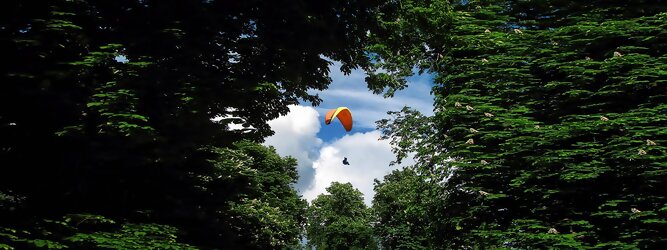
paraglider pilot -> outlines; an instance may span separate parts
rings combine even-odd
[[[329,110],[324,117],[325,124],[329,125],[334,118],[338,118],[339,122],[340,121],[344,128],[346,132],[350,132],[352,128],[353,124],[352,115],[350,111],[347,107],[337,107],[339,108]],[[345,156],[342,164],[346,165],[350,165]]]

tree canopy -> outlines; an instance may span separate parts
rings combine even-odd
[[[313,246],[319,249],[375,249],[376,245],[371,226],[371,217],[370,211],[363,202],[363,194],[349,183],[345,183],[333,182],[326,190],[329,194],[321,194],[316,198],[312,202],[308,209],[306,234],[309,246]]]
[[[462,1],[424,0],[242,1],[189,0],[181,1],[104,1],[58,0],[46,2],[9,0],[0,4],[0,125],[0,249],[50,248],[241,249],[289,249],[301,247],[303,238],[319,249],[547,249],[656,249],[667,244],[667,4],[661,1],[466,0]],[[309,204],[292,188],[298,177],[295,158],[277,155],[275,148],[260,144],[273,133],[267,122],[289,112],[289,105],[322,102],[313,90],[325,90],[330,84],[329,70],[333,61],[340,62],[342,72],[365,70],[368,90],[388,97],[409,85],[406,78],[416,73],[433,74],[434,115],[428,116],[407,107],[376,123],[397,156],[395,164],[414,155],[415,163],[376,180],[372,208],[363,203],[362,193],[349,183],[334,183]]]
[[[411,27],[415,41],[406,46],[391,40],[379,52],[388,66],[416,67],[435,74],[435,115],[426,117],[411,109],[393,113],[394,119],[381,121],[379,125],[394,145],[400,159],[415,151],[417,174],[441,187],[431,198],[440,197],[428,212],[436,221],[429,234],[442,236],[432,240],[438,248],[492,248],[503,247],[526,248],[655,248],[665,244],[667,194],[665,190],[666,125],[665,36],[666,4],[642,1],[589,1],[585,2],[551,1],[463,1],[452,4],[446,18],[434,18],[438,1],[407,1],[405,13],[417,13],[396,21],[403,27]],[[400,52],[410,54],[408,58],[393,57]],[[389,180],[377,187],[386,187],[394,181]],[[395,203],[383,200],[383,206]]]
[[[325,89],[331,81],[328,75],[331,61],[341,62],[344,73],[356,67],[367,67],[370,61],[364,54],[368,28],[373,26],[377,3],[373,1],[116,1],[112,2],[68,0],[46,1],[4,1],[0,10],[0,52],[4,57],[0,71],[0,216],[2,229],[0,241],[24,247],[60,246],[74,246],[72,242],[102,247],[114,245],[129,247],[135,233],[157,233],[156,238],[177,247],[174,237],[192,246],[215,248],[283,248],[298,244],[304,221],[305,203],[292,187],[297,178],[294,159],[280,157],[273,150],[256,144],[272,133],[267,122],[287,113],[290,105],[303,101],[319,104],[320,98],[308,91]],[[76,215],[101,216],[101,228],[84,229],[69,224],[82,225],[66,216]],[[44,219],[63,226],[42,231],[33,231]]]

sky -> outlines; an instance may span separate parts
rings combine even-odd
[[[430,93],[432,82],[432,75],[419,75],[408,78],[408,88],[397,92],[393,98],[385,98],[368,90],[364,79],[366,74],[360,70],[355,70],[348,76],[339,71],[340,63],[335,63],[330,66],[332,83],[327,90],[310,92],[319,94],[323,102],[315,108],[308,103],[290,106],[290,113],[268,123],[276,133],[266,139],[265,145],[273,145],[281,156],[291,156],[297,159],[300,178],[296,185],[297,190],[310,202],[320,194],[325,193],[325,188],[335,181],[344,183],[349,182],[363,193],[365,204],[370,205],[374,194],[373,189],[374,179],[382,180],[385,175],[398,168],[412,164],[410,159],[406,160],[399,166],[389,166],[390,161],[395,160],[388,140],[379,140],[381,133],[376,129],[375,121],[389,117],[386,112],[399,110],[407,105],[427,115],[433,115],[433,97]],[[349,107],[354,121],[352,130],[347,133],[338,120],[334,121],[329,125],[325,125],[323,118],[327,110],[342,106]],[[342,165],[343,157],[348,157],[349,165]]]

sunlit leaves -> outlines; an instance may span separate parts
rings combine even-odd
[[[125,224],[119,230],[110,232],[79,233],[67,238],[67,241],[83,247],[101,248],[122,249],[144,248],[145,249],[196,249],[195,247],[185,244],[177,242],[177,229],[170,226],[155,224]]]
[[[665,38],[656,35],[664,24],[664,9],[633,2],[634,10],[619,12],[619,6],[599,2],[565,5],[551,1],[531,1],[507,3],[496,1],[455,3],[446,32],[422,34],[412,45],[433,48],[439,63],[428,68],[438,74],[435,78],[435,116],[418,119],[405,109],[392,120],[379,123],[401,158],[416,152],[416,170],[421,173],[433,172],[433,166],[443,166],[448,170],[436,172],[443,181],[444,198],[437,210],[443,218],[439,221],[447,246],[540,248],[557,246],[565,248],[636,247],[654,247],[663,240],[664,228],[651,228],[646,225],[663,223],[653,216],[667,197],[659,189],[664,187],[665,172],[661,171],[667,152],[654,138],[665,141],[664,92],[664,44],[656,41]],[[386,55],[399,53],[397,48],[377,45]],[[435,131],[419,137],[419,130]],[[395,56],[402,63],[412,62],[403,57]],[[427,54],[416,60],[432,58]],[[591,10],[591,15],[578,11]],[[434,159],[424,155],[438,155]],[[426,25],[414,22],[414,26]],[[429,29],[420,27],[416,31]]]
[[[330,186],[326,188],[328,194],[320,194],[317,198],[313,200],[307,212],[308,224],[306,228],[306,235],[309,241],[309,245],[321,249],[375,249],[377,245],[374,240],[371,225],[370,211],[363,202],[362,193],[349,183],[344,184],[337,182],[333,182]]]

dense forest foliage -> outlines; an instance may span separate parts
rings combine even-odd
[[[374,249],[378,246],[373,235],[372,228],[369,226],[371,222],[371,215],[370,211],[363,202],[363,194],[349,183],[342,184],[334,181],[326,190],[328,194],[321,194],[312,201],[307,213],[307,220],[308,224],[306,229],[308,242],[309,246],[313,246],[317,249]]]
[[[0,115],[0,249],[52,248],[185,249],[293,249],[307,246],[322,249],[546,249],[657,249],[667,244],[667,3],[663,1],[631,0],[622,1],[502,0],[456,1],[433,0],[231,1],[156,1],[144,0],[110,1],[58,0],[46,2],[9,0],[0,7]],[[408,107],[390,114],[392,118],[377,122],[386,139],[392,143],[398,162],[413,154],[416,163],[376,180],[372,207],[365,206],[361,193],[349,183],[335,183],[309,204],[292,188],[298,177],[296,160],[260,143],[273,133],[267,122],[289,112],[288,106],[303,101],[317,105],[321,100],[311,90],[325,90],[331,81],[328,75],[332,60],[340,62],[344,73],[360,68],[367,73],[366,84],[371,91],[389,97],[407,85],[406,78],[416,72],[434,74],[434,116],[426,116]]]
[[[367,67],[369,60],[364,54],[368,28],[372,26],[376,4],[372,1],[104,1],[58,0],[54,1],[4,1],[0,10],[0,53],[4,58],[0,74],[0,248],[46,247],[51,248],[80,247],[154,248],[159,249],[188,247],[273,249],[299,245],[305,222],[306,203],[292,187],[298,178],[295,159],[279,157],[274,150],[260,145],[264,137],[272,133],[266,122],[288,113],[288,105],[304,100],[317,104],[320,99],[307,91],[325,89],[331,80],[328,76],[330,61],[340,61],[345,72],[357,67]],[[231,129],[231,123],[242,125],[242,129]]]
[[[409,108],[393,113],[394,119],[379,122],[380,126],[393,143],[400,160],[409,152],[416,153],[417,163],[413,168],[389,175],[378,187],[374,206],[380,216],[378,231],[386,246],[393,249],[417,248],[434,249],[499,248],[537,249],[555,248],[578,249],[658,249],[667,245],[667,14],[667,4],[662,1],[465,1],[451,5],[446,19],[432,2],[403,2],[405,18],[385,21],[398,30],[398,36],[409,35],[416,43],[380,47],[376,50],[387,65],[405,70],[415,67],[435,74],[435,115],[426,117]],[[405,212],[400,216],[389,216],[398,209]]]

